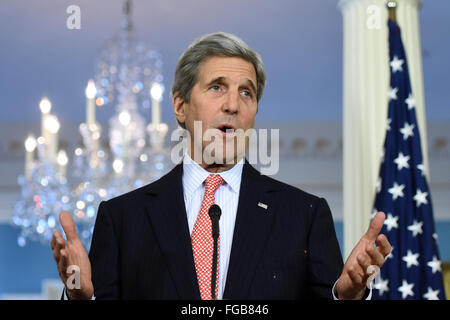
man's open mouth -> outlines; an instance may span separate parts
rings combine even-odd
[[[226,136],[229,135],[233,135],[235,132],[235,127],[230,124],[223,124],[216,128],[219,129],[222,133],[222,134]]]

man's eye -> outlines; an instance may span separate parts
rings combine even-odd
[[[250,91],[246,90],[242,91],[242,94],[247,97],[252,97],[252,95]]]
[[[213,85],[213,87],[212,85],[210,89],[212,89],[214,91],[219,91],[220,89],[221,88],[217,85]]]

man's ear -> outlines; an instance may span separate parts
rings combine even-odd
[[[172,103],[174,110],[175,115],[177,120],[180,125],[184,125],[186,119],[185,112],[185,107],[186,103],[184,99],[180,96],[179,92],[177,92],[173,94],[172,99]]]

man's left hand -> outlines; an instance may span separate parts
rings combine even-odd
[[[360,240],[349,256],[344,266],[343,271],[337,282],[336,289],[338,295],[338,299],[362,299],[366,289],[366,283],[368,279],[373,273],[368,273],[368,266],[375,265],[381,268],[385,261],[386,256],[391,252],[391,246],[385,235],[379,234],[384,224],[385,216],[384,212],[378,212],[370,224],[369,228],[365,234]],[[374,245],[376,241],[377,246]]]

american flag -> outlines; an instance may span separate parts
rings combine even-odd
[[[400,27],[393,21],[389,19],[390,81],[388,115],[386,126],[386,134],[379,175],[376,186],[376,194],[374,208],[374,213],[381,211],[385,212],[386,218],[382,231],[387,237],[393,248],[381,270],[380,276],[375,282],[374,299],[445,299],[441,266],[434,223],[431,198],[427,182],[427,174],[424,166],[419,133],[415,110],[415,101],[411,89],[406,57],[401,38]]]

